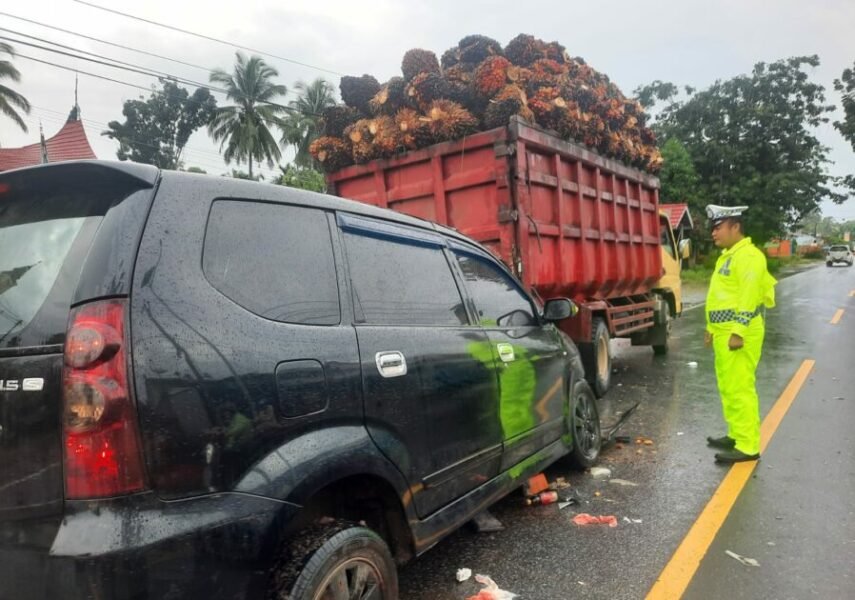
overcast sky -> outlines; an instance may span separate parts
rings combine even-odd
[[[491,35],[504,44],[521,31],[564,44],[571,55],[578,55],[610,76],[628,95],[639,85],[658,79],[703,88],[715,81],[750,71],[754,63],[807,54],[819,54],[822,64],[809,75],[825,87],[828,102],[840,103],[831,81],[855,61],[855,0],[668,0],[594,2],[574,0],[555,2],[432,0],[359,2],[352,0],[244,0],[237,2],[147,0],[143,2],[91,0],[97,4],[274,54],[281,58],[264,57],[279,70],[281,82],[292,88],[294,81],[326,77],[337,85],[340,74],[373,73],[380,81],[399,73],[401,55],[411,47],[425,47],[439,54],[469,33]],[[2,1],[0,11],[209,68],[232,68],[235,49],[107,12],[69,0]],[[15,63],[23,75],[17,88],[32,103],[28,134],[18,131],[11,121],[0,115],[0,138],[6,148],[37,142],[40,121],[48,137],[62,125],[73,103],[74,73],[20,58]],[[123,102],[146,91],[80,74],[79,102],[88,136],[99,158],[115,159],[116,143],[100,135],[109,120],[120,119]],[[0,15],[1,27],[197,81],[208,81],[205,71],[119,49]],[[17,52],[145,87],[155,83],[151,78],[15,44]],[[204,129],[193,135],[183,155],[187,166],[195,165],[217,174],[227,171]],[[836,175],[855,173],[855,154],[830,125],[817,131],[820,139],[832,149],[830,171]],[[826,215],[855,219],[855,200],[840,206],[824,206]],[[315,67],[298,66],[282,57]]]

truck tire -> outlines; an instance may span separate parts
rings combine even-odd
[[[595,465],[598,459],[602,445],[601,430],[596,398],[587,382],[583,380],[577,382],[570,394],[568,412],[569,428],[572,435],[572,447],[569,457],[572,464],[579,468],[585,469]]]
[[[277,600],[315,600],[319,598],[336,597],[357,598],[370,597],[379,600],[398,600],[398,586],[396,566],[386,543],[372,530],[344,521],[336,521],[331,524],[315,526],[304,530],[289,542],[278,567],[275,571],[271,596]]]
[[[610,386],[611,372],[611,358],[609,344],[610,338],[608,328],[604,319],[596,316],[592,321],[592,339],[590,344],[580,344],[579,348],[583,361],[586,378],[597,398],[604,397]]]
[[[826,266],[828,267],[832,267],[833,265],[833,263],[831,262],[826,262]]]
[[[663,356],[667,354],[669,350],[671,323],[670,309],[665,308],[665,322],[654,326],[653,337],[661,341],[661,343],[651,345],[656,356]]]

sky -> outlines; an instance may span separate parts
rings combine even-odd
[[[480,33],[506,43],[520,32],[563,43],[570,54],[580,56],[597,69],[605,73],[629,95],[637,87],[657,79],[703,89],[718,80],[749,72],[755,63],[818,53],[822,64],[808,75],[825,88],[828,103],[840,104],[832,83],[855,59],[855,0],[667,0],[593,2],[576,0],[524,2],[468,0],[380,0],[372,3],[349,0],[248,0],[226,3],[154,0],[143,2],[86,0],[91,3],[269,53],[264,58],[280,72],[279,82],[291,89],[296,81],[325,77],[337,86],[340,75],[370,73],[382,81],[400,73],[400,59],[406,50],[420,46],[440,54],[467,34]],[[231,71],[236,49],[232,45],[205,40],[98,9],[73,0],[2,1],[0,7],[0,36],[17,37],[11,30],[199,82],[207,82],[207,71],[109,46],[10,17],[20,17],[211,69],[219,67]],[[40,123],[48,137],[59,130],[74,102],[74,73],[19,57],[14,61],[23,78],[15,87],[34,107],[26,118],[30,133],[21,132],[10,120],[0,115],[0,139],[6,148],[37,142]],[[100,134],[110,120],[120,120],[123,101],[148,94],[145,90],[79,74],[79,103],[90,142],[98,158],[115,159],[116,143]],[[157,83],[155,79],[16,44],[17,53],[148,88]],[[218,147],[203,128],[191,137],[184,154],[185,164],[218,174],[229,171],[218,155]],[[830,124],[816,131],[820,140],[829,147],[831,175],[855,174],[855,153]],[[855,198],[841,205],[823,204],[824,215],[855,220]]]

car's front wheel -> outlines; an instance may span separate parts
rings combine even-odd
[[[597,463],[602,445],[600,421],[596,398],[587,381],[581,380],[575,384],[570,395],[568,411],[569,428],[572,436],[572,445],[570,457],[573,464],[582,468],[589,468]]]
[[[393,558],[384,540],[371,529],[337,520],[334,524],[310,528],[297,535],[289,544],[274,578],[273,586],[274,596],[277,600],[335,600],[341,598],[352,600],[398,600],[397,572]]]

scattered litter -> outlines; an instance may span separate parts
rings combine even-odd
[[[548,489],[549,485],[547,478],[542,472],[528,479],[528,480],[524,486],[524,492],[525,496],[533,496]]]
[[[635,452],[640,455],[643,454],[643,450],[641,449],[639,449]]]
[[[634,482],[623,479],[616,478],[610,480],[610,483],[623,486],[638,487],[639,484]]]
[[[613,515],[603,516],[594,516],[586,513],[582,513],[575,516],[572,520],[573,523],[579,526],[600,524],[607,525],[612,528],[614,528],[618,526],[617,518]]]
[[[565,508],[574,504],[573,502],[559,502],[558,504],[559,510],[563,510]]]
[[[592,467],[590,470],[592,477],[596,480],[608,479],[611,475],[611,470],[605,467]]]
[[[472,573],[471,569],[465,568],[459,568],[456,573],[456,578],[458,582],[464,582],[468,580],[472,577]]]
[[[687,363],[687,366],[690,368],[696,368],[699,366],[698,362],[694,361],[691,361]]]
[[[775,542],[769,541],[771,542],[767,542],[767,545],[771,547],[772,547],[776,546]]]
[[[600,497],[602,495],[600,491],[595,491],[594,496],[596,497]]]
[[[683,436],[684,434],[684,432],[677,432],[677,436]]]
[[[755,567],[759,567],[760,565],[758,561],[752,558],[745,557],[738,554],[729,550],[726,550],[725,553],[732,558],[738,561],[747,566]]]
[[[835,397],[835,400],[844,400],[845,398],[841,396],[837,396],[839,397]]]
[[[623,387],[623,383],[619,383],[618,382],[617,387]]]
[[[480,575],[476,575],[475,580],[479,583],[485,586],[478,594],[469,597],[467,600],[510,600],[516,597],[516,594],[507,591],[501,590],[495,582],[488,576]]]
[[[622,519],[627,523],[632,524],[642,524],[644,520],[640,519],[632,519],[626,516]]]
[[[629,436],[621,435],[623,436],[616,436],[614,440],[618,443],[627,444],[631,443],[632,438]]]
[[[553,491],[545,491],[525,499],[525,505],[530,506],[552,504],[559,501],[559,496],[557,492]]]
[[[551,486],[555,489],[566,489],[571,487],[570,483],[566,481],[566,478],[562,477],[558,477],[555,481]]]
[[[653,440],[647,439],[645,439],[643,443],[643,444],[647,446],[651,446],[655,444],[654,443]]]
[[[478,533],[491,533],[505,530],[503,524],[487,510],[483,510],[477,514],[472,518],[471,522]]]
[[[586,583],[582,581],[578,581],[577,583],[582,586],[586,586],[587,585]]]

